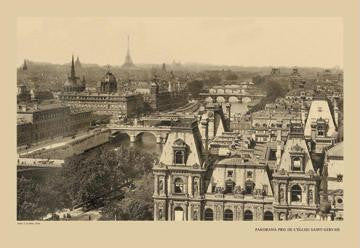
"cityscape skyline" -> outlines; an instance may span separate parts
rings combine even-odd
[[[190,18],[184,19],[178,18],[18,18],[18,38],[17,64],[21,65],[25,59],[41,62],[60,64],[68,63],[70,54],[74,54],[79,57],[83,63],[106,65],[123,65],[127,51],[127,37],[130,36],[130,52],[135,64],[156,64],[178,62],[233,66],[257,67],[267,66],[290,67],[294,66],[303,67],[342,67],[342,20],[338,18]]]

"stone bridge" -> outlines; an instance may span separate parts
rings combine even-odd
[[[19,172],[38,169],[43,169],[60,168],[63,166],[64,162],[64,160],[52,159],[43,159],[25,158],[18,158],[17,163],[17,171]]]
[[[208,98],[209,97],[214,101],[219,101],[219,98],[223,98],[225,102],[229,102],[230,100],[231,99],[236,100],[235,101],[247,103],[257,99],[260,99],[266,96],[263,94],[259,94],[241,93],[231,92],[227,92],[221,91],[223,92],[214,92],[204,93],[200,93],[200,95]]]
[[[164,144],[166,141],[167,137],[171,130],[172,129],[168,126],[154,126],[128,125],[110,124],[107,126],[112,132],[112,134],[120,133],[124,133],[128,135],[130,138],[130,142],[133,143],[144,133],[149,133],[153,135],[156,139],[156,143],[159,144]]]

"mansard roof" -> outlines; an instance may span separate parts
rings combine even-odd
[[[249,165],[260,165],[258,160],[257,159],[253,157],[249,158],[239,157],[238,156],[234,157],[226,158],[218,162],[217,165],[225,165],[232,166]],[[264,166],[265,168],[265,165]]]
[[[314,169],[312,161],[306,144],[305,139],[301,138],[293,137],[295,138],[289,138],[286,142],[278,170],[279,170],[291,171],[291,154],[294,149],[298,154],[302,149],[302,151],[304,158],[305,167],[304,168],[305,173],[309,172],[310,170],[314,171]]]
[[[318,120],[320,118],[325,120],[328,121],[328,136],[329,136],[333,135],[336,131],[334,122],[327,100],[322,100],[318,99],[320,100],[313,100],[311,104],[304,131],[305,136],[310,136],[311,134],[311,123]]]

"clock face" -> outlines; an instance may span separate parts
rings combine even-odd
[[[208,117],[213,117],[213,113],[212,112],[208,112]]]

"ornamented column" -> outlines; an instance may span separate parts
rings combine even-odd
[[[187,204],[187,220],[190,221],[192,220],[192,216],[190,215],[192,215],[193,207],[191,204]]]
[[[188,177],[188,186],[189,184],[188,189],[189,189],[188,192],[191,198],[192,196],[193,198],[193,188],[192,184],[193,178],[190,174]]]
[[[274,212],[274,220],[277,221],[279,220],[279,213],[275,211]]]
[[[188,185],[188,177],[185,177],[184,190],[185,194],[188,195],[189,194]]]
[[[168,221],[172,221],[172,214],[173,202],[171,201],[169,201],[168,206]]]
[[[308,191],[308,187],[307,189],[308,186],[306,184],[302,184],[304,185],[301,185],[303,189],[302,192],[302,196],[301,194],[302,199],[300,200],[302,200],[302,204],[307,206],[309,202],[308,199],[308,193],[307,195]]]
[[[158,175],[154,175],[154,195],[158,195],[159,191],[158,190]]]
[[[185,219],[186,221],[189,220],[190,211],[189,210],[190,206],[189,208],[189,204],[187,201],[185,204]]]
[[[242,221],[243,219],[243,204],[242,204],[236,207],[237,220],[239,221]]]
[[[172,177],[170,174],[168,177],[168,183],[167,187],[168,185],[168,190],[167,194],[170,195],[172,194],[172,189],[171,191],[172,185]]]

